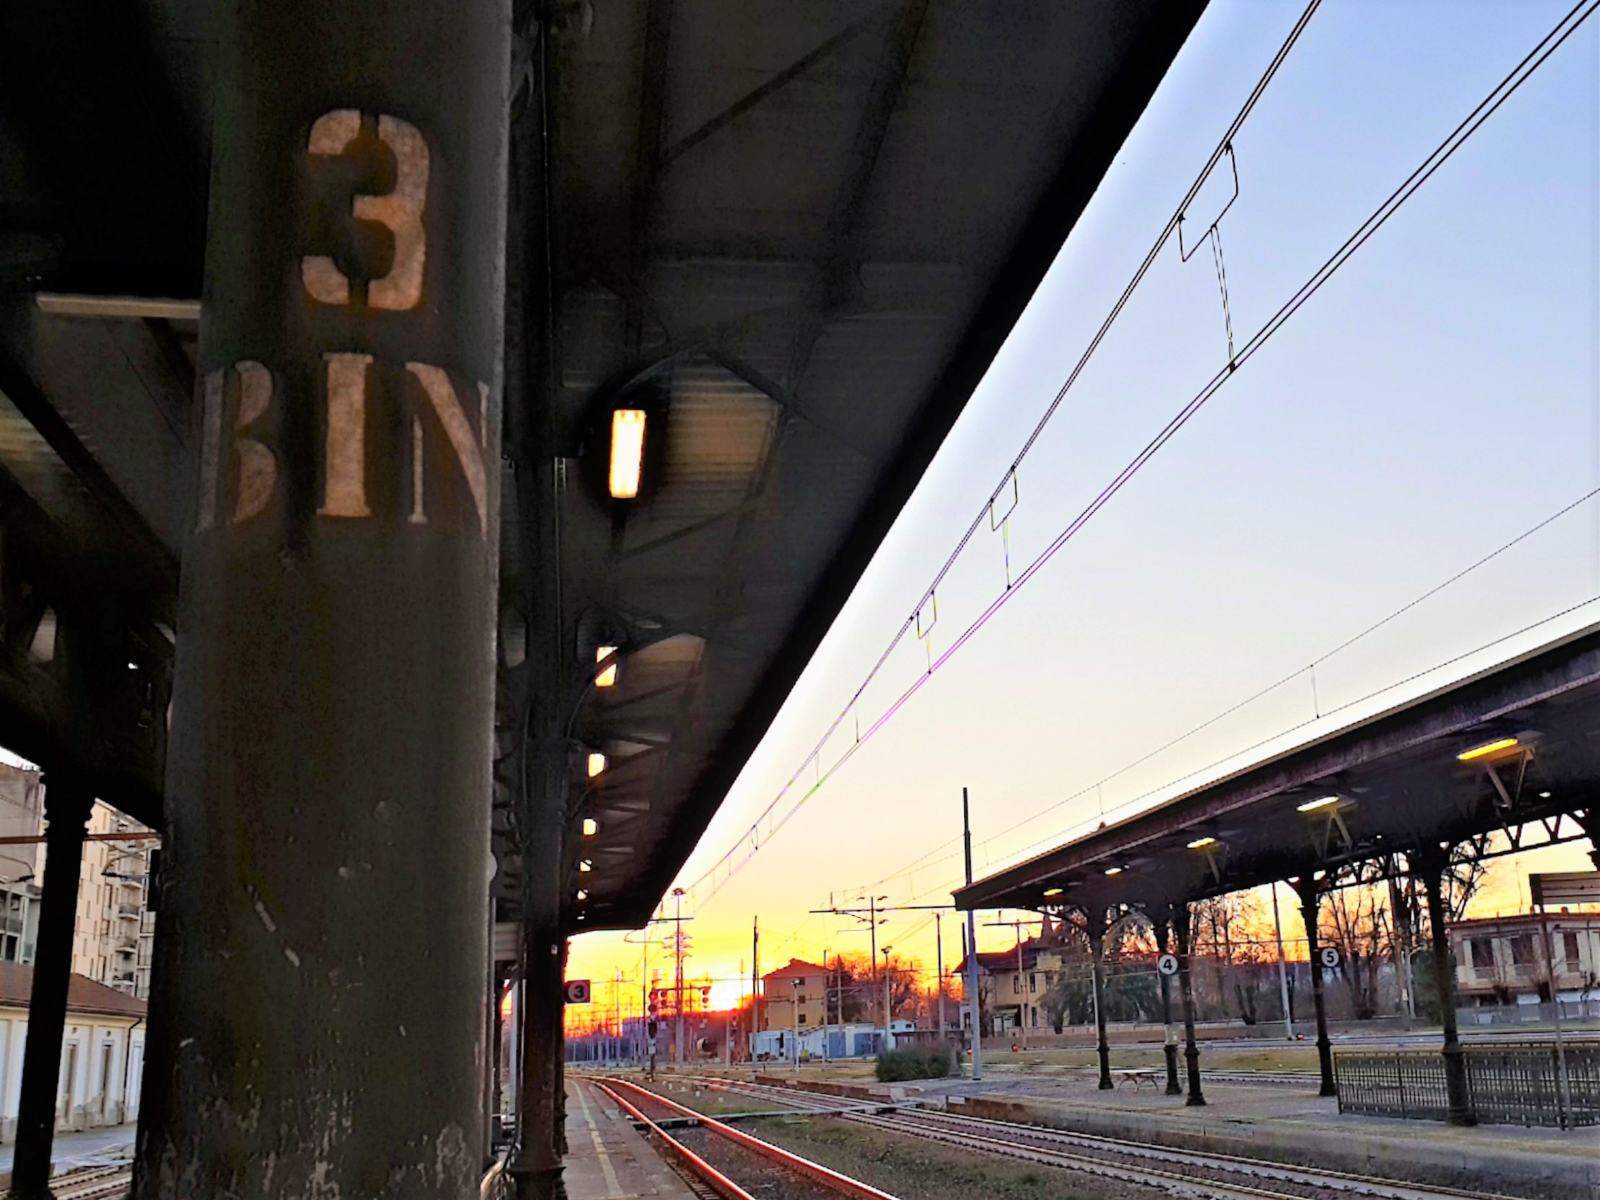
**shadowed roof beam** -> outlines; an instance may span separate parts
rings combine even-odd
[[[895,7],[891,2],[879,6],[793,63],[670,146],[661,154],[660,165],[665,166],[710,137],[820,63],[883,19]]]

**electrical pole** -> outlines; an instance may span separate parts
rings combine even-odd
[[[675,935],[674,939],[675,959],[675,1061],[680,1071],[684,1062],[684,1025],[683,966],[684,948],[681,909],[684,888],[674,888],[672,893],[675,900]]]
[[[967,962],[967,988],[970,1013],[972,1077],[974,1081],[981,1080],[981,1032],[979,1018],[978,963],[975,930],[975,916],[972,910],[968,910],[966,924]],[[968,797],[968,790],[964,787],[962,793],[965,876],[968,887],[973,883],[972,849]]]
[[[870,950],[872,969],[875,975],[877,971],[876,927],[877,923],[876,910],[877,897],[869,897],[869,928],[871,948]],[[888,1035],[888,1026],[887,1005],[885,1009],[883,1028],[885,1046],[887,1049]]]
[[[882,952],[884,958],[883,973],[884,1049],[894,1049],[894,1042],[891,1027],[892,1015],[891,1010],[889,957],[893,946],[885,946]]]
[[[1023,976],[1023,945],[1021,931],[1021,920],[1015,922],[1017,942],[1016,943],[1019,1003],[1018,1023],[1021,1044],[1025,1049],[1027,1042],[1027,1024],[1026,1020],[1028,992],[1024,985]]]
[[[830,1053],[829,1042],[831,1035],[831,976],[827,963],[827,949],[823,948],[822,959],[824,992],[823,997],[823,1013],[824,1019],[822,1045],[822,1056],[824,1064],[830,1062]]]
[[[1271,885],[1272,902],[1280,981],[1280,992],[1284,1018],[1286,1040],[1294,1041],[1293,1020],[1290,1007],[1286,964],[1279,912],[1276,880]]]
[[[937,1030],[942,1042],[945,1031],[944,994],[942,951],[942,913],[935,912],[936,938],[937,998]]]
[[[751,1006],[750,1027],[748,1034],[749,1058],[754,1062],[754,1034],[760,1029],[759,1016],[760,991],[759,986],[759,916],[753,918],[752,964],[751,985]]]

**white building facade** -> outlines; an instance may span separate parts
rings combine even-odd
[[[1459,997],[1463,1006],[1548,1003],[1554,994],[1565,1003],[1580,1003],[1600,996],[1600,913],[1523,914],[1459,921],[1449,929]]]
[[[123,1124],[136,1120],[144,1060],[145,1003],[93,981],[75,975],[70,982],[57,1101],[56,1131],[63,1132]],[[28,1019],[27,1003],[32,981],[32,968],[0,961],[0,1141],[9,1143],[15,1138]]]

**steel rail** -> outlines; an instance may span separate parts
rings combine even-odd
[[[51,1180],[51,1194],[58,1200],[107,1200],[111,1197],[124,1197],[132,1181],[132,1167],[129,1162],[111,1165],[80,1168],[57,1176]]]
[[[695,1118],[708,1130],[821,1185],[856,1200],[897,1200],[892,1195],[751,1135],[625,1080],[609,1079],[599,1085],[624,1104],[612,1088],[620,1086],[681,1115]]]
[[[842,1119],[863,1120],[913,1136],[930,1137],[918,1124],[964,1125],[994,1132],[1004,1132],[1061,1145],[1256,1176],[1304,1187],[1318,1187],[1397,1200],[1515,1200],[1502,1194],[1437,1188],[1429,1185],[1323,1169],[1305,1168],[1235,1155],[1179,1149],[1156,1144],[929,1109],[920,1109],[890,1116],[847,1115]],[[804,1111],[815,1107],[816,1094],[781,1086],[701,1077],[705,1083],[751,1094],[777,1095]],[[984,1135],[967,1135],[987,1143],[995,1140]]]
[[[653,1137],[657,1144],[685,1165],[695,1177],[708,1185],[727,1200],[755,1200],[752,1195],[661,1128],[657,1123],[605,1082],[595,1080],[595,1085],[630,1116],[644,1126],[647,1136]]]

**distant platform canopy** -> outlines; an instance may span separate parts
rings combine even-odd
[[[1266,884],[1310,877],[1331,885],[1385,877],[1407,856],[1475,841],[1479,857],[1600,835],[1594,799],[1600,788],[1600,624],[1578,632],[1186,792],[1143,812],[977,881],[954,894],[959,909],[1131,906],[1156,914],[1190,901]]]

